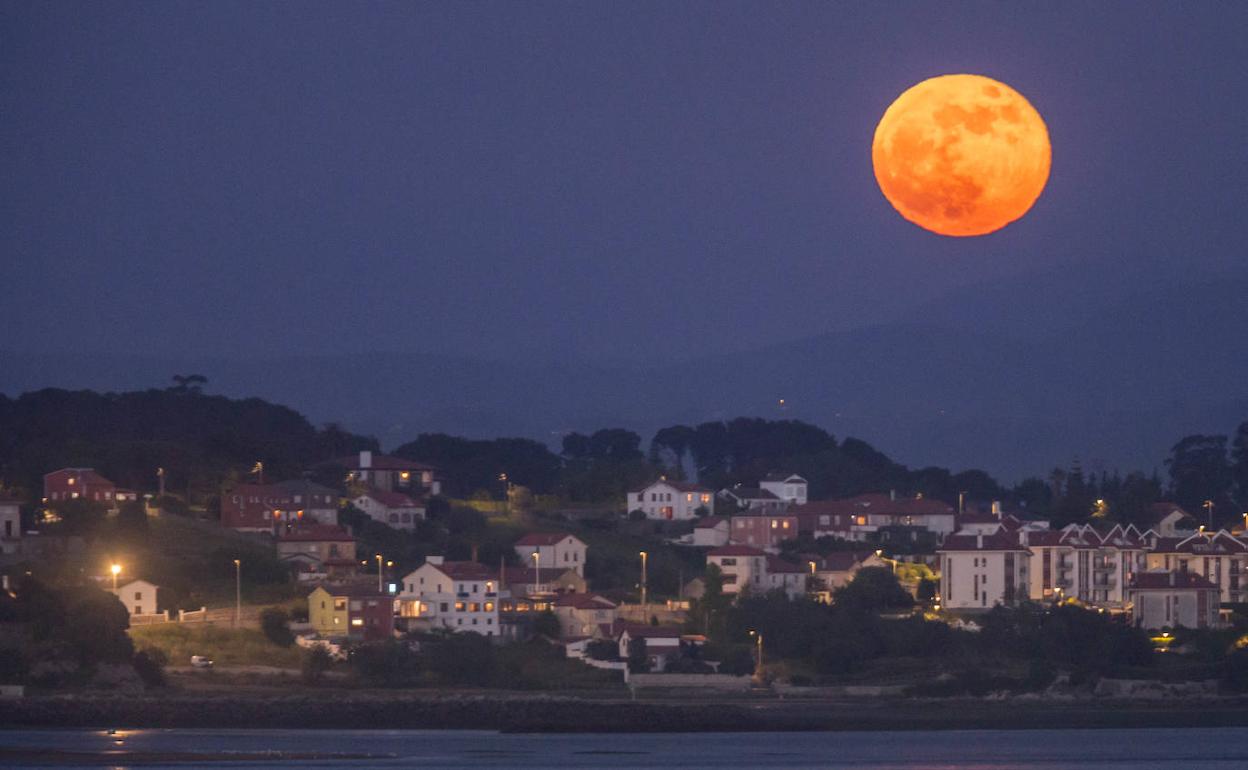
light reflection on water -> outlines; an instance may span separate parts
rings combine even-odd
[[[841,767],[858,769],[903,768],[910,770],[1042,770],[1094,766],[1175,770],[1248,767],[1248,728],[1192,729],[982,731],[898,732],[507,735],[485,731],[231,730],[0,730],[0,748],[49,749],[79,752],[189,753],[201,755],[193,765],[127,764],[123,754],[114,754],[104,767],[305,767],[328,768],[389,767],[505,767],[618,768],[626,767],[715,768]],[[368,754],[374,759],[346,758],[228,761],[229,754],[281,756],[292,751],[327,755]],[[16,766],[57,766],[52,757]]]

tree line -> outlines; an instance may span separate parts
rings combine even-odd
[[[1218,526],[1236,522],[1248,508],[1248,421],[1230,435],[1190,435],[1172,445],[1165,471],[1086,474],[1077,462],[1007,487],[982,470],[953,471],[935,466],[909,468],[859,438],[834,436],[820,427],[798,421],[741,418],[659,428],[646,445],[639,434],[619,427],[564,434],[557,449],[527,437],[476,439],[427,432],[398,447],[392,454],[440,467],[447,496],[465,498],[476,495],[502,499],[517,486],[573,504],[613,502],[662,475],[672,479],[694,480],[711,489],[756,482],[770,472],[798,473],[808,480],[811,500],[890,490],[948,502],[1000,500],[1062,523],[1099,518],[1127,523],[1145,521],[1151,504],[1167,498]],[[338,487],[345,473],[333,461],[363,450],[380,451],[379,441],[332,424],[318,428],[293,409],[254,398],[234,399],[204,393],[205,377],[179,374],[170,388],[118,393],[45,389],[11,399],[0,395],[0,487],[36,500],[46,471],[67,466],[92,466],[124,488],[154,489],[161,468],[167,490],[194,504],[203,504],[231,485],[249,479],[248,471],[261,461],[267,479],[293,478],[311,469],[316,480]]]

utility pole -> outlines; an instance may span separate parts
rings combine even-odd
[[[235,558],[234,563],[236,570],[236,608],[234,622],[234,628],[239,628],[241,621],[241,561]]]
[[[647,565],[648,555],[646,551],[640,551],[641,563],[641,601],[643,613],[646,611],[648,603],[647,588]]]

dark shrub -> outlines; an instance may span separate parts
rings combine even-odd
[[[281,647],[289,647],[294,643],[295,638],[288,625],[289,618],[284,610],[277,608],[267,608],[260,613],[261,628],[266,638],[274,644]]]

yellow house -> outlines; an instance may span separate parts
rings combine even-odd
[[[323,587],[318,587],[308,596],[309,606],[309,621],[315,632],[321,636],[344,636],[349,634],[348,615],[348,597],[344,595],[335,596]]]

